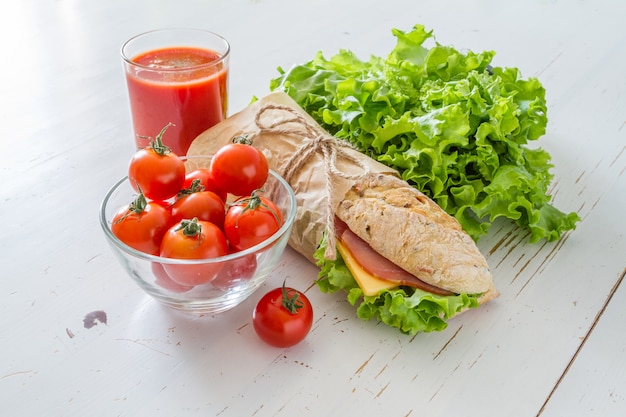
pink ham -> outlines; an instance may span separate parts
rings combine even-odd
[[[344,222],[336,217],[335,226],[337,239],[345,245],[360,266],[373,276],[396,284],[418,288],[427,292],[440,295],[454,295],[450,291],[436,287],[421,280],[393,263],[372,249],[369,244],[351,231]]]

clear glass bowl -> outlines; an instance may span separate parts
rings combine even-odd
[[[296,209],[296,199],[293,191],[286,181],[275,172],[271,170],[264,188],[264,194],[275,202],[281,210],[284,218],[284,223],[278,231],[264,242],[243,251],[216,258],[199,260],[187,260],[159,257],[135,250],[118,239],[111,231],[112,218],[120,207],[128,204],[136,198],[137,194],[130,184],[127,177],[122,178],[106,194],[102,202],[100,212],[100,223],[108,242],[119,261],[129,275],[145,292],[158,301],[175,309],[198,313],[219,313],[237,306],[253,293],[267,278],[279,260],[287,244],[294,220]],[[181,286],[170,279],[163,268],[165,264],[174,265],[205,265],[211,269],[219,269],[217,275],[208,283],[191,287]],[[189,157],[186,162],[188,171],[203,166],[207,167],[211,157]]]

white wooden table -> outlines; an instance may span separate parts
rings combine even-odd
[[[372,1],[205,0],[153,1],[25,1],[3,2],[0,15],[2,62],[0,69],[0,268],[0,414],[8,416],[339,416],[623,416],[626,412],[626,284],[622,284],[626,269],[626,28],[626,3],[620,0],[578,1]],[[312,284],[318,270],[289,249],[264,287],[235,309],[218,316],[189,317],[156,304],[129,279],[111,253],[98,224],[98,206],[107,188],[125,171],[133,146],[130,119],[118,48],[127,38],[145,30],[168,26],[202,27],[223,34],[232,44],[230,112],[241,110],[253,96],[264,96],[277,67],[309,61],[319,49],[329,56],[344,47],[363,57],[384,54],[396,43],[390,28],[408,30],[418,22],[433,30],[439,42],[474,51],[495,50],[497,65],[519,67],[525,77],[537,76],[547,90],[550,124],[539,144],[552,154],[554,165],[553,203],[564,211],[577,211],[582,219],[577,229],[556,243],[527,244],[525,233],[501,222],[478,244],[491,265],[501,298],[455,319],[444,332],[407,337],[387,327],[359,320],[341,294],[324,295]],[[257,338],[251,326],[251,310],[264,291],[280,284],[285,276],[309,294],[317,316],[311,333],[303,343],[289,349],[270,348]],[[86,329],[82,318],[98,309],[107,313],[107,322]]]

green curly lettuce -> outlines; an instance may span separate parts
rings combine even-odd
[[[460,295],[443,296],[430,293],[414,288],[404,286],[382,291],[377,296],[366,296],[348,269],[338,251],[336,260],[325,259],[324,254],[327,248],[325,236],[314,255],[320,270],[316,283],[323,293],[334,293],[341,290],[347,293],[347,298],[351,305],[357,306],[356,315],[366,322],[372,319],[378,320],[407,334],[414,334],[420,332],[442,331],[448,326],[447,320],[467,309],[479,307],[478,295],[458,294]]]
[[[545,150],[526,147],[527,143],[544,135],[547,123],[547,109],[544,88],[536,78],[522,79],[517,68],[491,67],[494,52],[462,53],[451,47],[437,44],[428,49],[422,44],[434,35],[418,24],[408,33],[393,29],[398,43],[386,58],[374,56],[364,62],[345,49],[327,60],[320,51],[311,61],[286,71],[279,68],[280,76],[270,81],[270,89],[285,91],[323,127],[337,137],[349,141],[365,154],[399,171],[402,178],[429,196],[447,212],[458,219],[465,231],[477,240],[486,233],[496,218],[503,217],[530,231],[530,242],[558,240],[564,232],[574,229],[580,218],[575,212],[567,214],[552,206],[547,192],[552,178],[550,156]]]

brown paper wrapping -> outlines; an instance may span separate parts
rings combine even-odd
[[[271,168],[285,178],[294,190],[297,200],[296,218],[288,244],[314,264],[313,256],[326,230],[334,236],[333,221],[335,209],[358,177],[368,173],[386,173],[398,176],[396,171],[368,157],[341,140],[332,137],[325,131],[294,101],[284,92],[273,92],[198,136],[191,145],[187,155],[212,155],[222,146],[230,142],[234,136],[247,135],[253,140],[253,145],[265,154]],[[329,239],[329,245],[332,249],[326,256],[334,259],[334,239]]]

